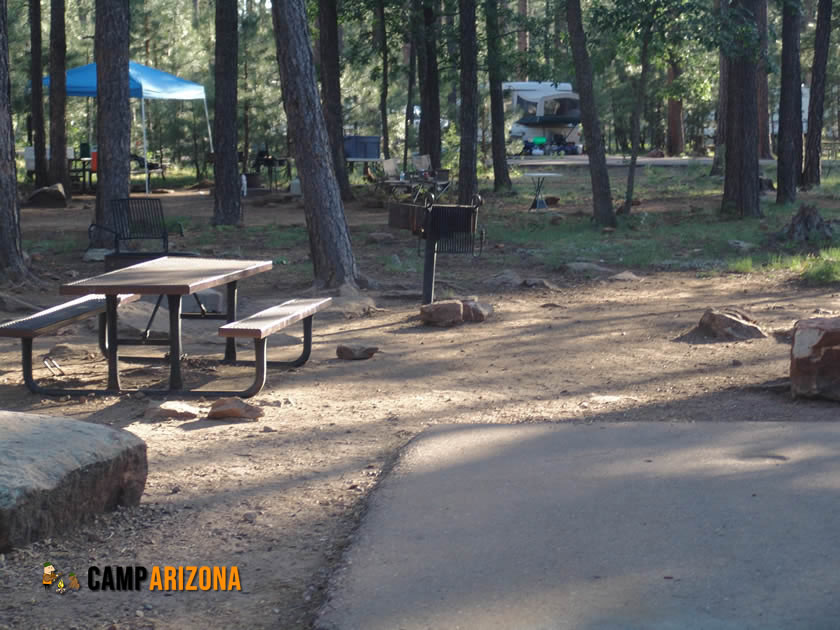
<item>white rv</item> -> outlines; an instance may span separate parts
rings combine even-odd
[[[510,138],[533,143],[535,139],[544,138],[546,149],[561,152],[578,154],[582,152],[579,129],[581,114],[578,94],[573,91],[570,83],[538,82],[506,82],[502,84],[504,92],[509,95],[511,106],[519,117],[512,125],[509,134]]]

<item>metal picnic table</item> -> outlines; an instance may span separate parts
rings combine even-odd
[[[106,331],[108,354],[108,391],[121,391],[118,363],[119,345],[139,345],[148,341],[118,339],[117,297],[121,294],[166,295],[168,300],[169,318],[169,335],[168,339],[170,368],[169,391],[183,391],[181,368],[181,320],[194,318],[217,319],[232,322],[237,319],[238,281],[272,269],[272,260],[235,260],[194,257],[171,257],[165,256],[60,286],[60,294],[78,296],[103,293],[106,297]],[[225,285],[227,290],[226,313],[182,313],[182,297],[206,289]],[[225,361],[236,362],[235,338],[228,338],[226,342]]]

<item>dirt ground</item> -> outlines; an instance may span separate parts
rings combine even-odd
[[[149,399],[127,395],[56,399],[29,394],[22,382],[18,341],[0,341],[0,400],[4,409],[65,416],[130,430],[148,444],[149,476],[140,506],[101,516],[82,527],[0,556],[0,628],[311,628],[330,573],[352,537],[368,496],[404,444],[434,423],[600,422],[650,420],[665,422],[790,421],[837,420],[837,403],[792,400],[781,383],[789,371],[789,331],[797,319],[840,312],[840,294],[827,289],[803,288],[786,274],[701,276],[692,272],[635,272],[639,279],[617,280],[608,272],[581,275],[544,269],[525,251],[490,242],[481,257],[440,257],[438,295],[474,295],[496,307],[489,321],[444,329],[424,327],[417,318],[422,264],[410,233],[388,230],[385,210],[360,203],[347,206],[356,254],[364,271],[381,282],[381,289],[366,291],[377,307],[366,312],[334,312],[315,318],[312,360],[297,371],[270,372],[264,392],[250,400],[266,412],[257,422],[145,419]],[[310,293],[311,275],[305,243],[297,242],[279,252],[262,241],[270,226],[303,226],[302,206],[249,197],[245,221],[252,231],[230,231],[214,241],[207,236],[212,197],[178,192],[164,197],[167,216],[189,219],[192,226],[174,247],[206,254],[281,259],[273,271],[241,282],[241,310],[247,314],[266,304]],[[40,587],[43,562],[49,559],[59,572],[85,574],[90,565],[237,565],[243,590],[236,592],[90,592],[82,576],[82,589],[59,596]],[[23,234],[34,253],[46,240],[61,251],[33,256],[33,267],[44,284],[2,289],[4,293],[41,306],[61,302],[59,283],[101,272],[101,263],[81,263],[81,248],[59,245],[83,239],[92,214],[92,200],[80,198],[68,210],[23,209]],[[696,324],[706,306],[744,307],[774,336],[736,344],[678,339]],[[103,384],[106,370],[89,325],[75,324],[56,337],[35,342],[38,358],[59,343],[68,345],[60,362],[72,381]],[[200,359],[185,366],[188,382],[235,386],[249,379],[247,368],[220,368]],[[558,289],[499,289],[487,280],[505,268],[550,280]],[[196,359],[221,350],[205,331],[191,332],[185,322],[185,350]],[[375,345],[380,351],[367,361],[340,361],[335,354],[339,343]],[[159,366],[124,365],[127,381],[150,384],[167,376]],[[289,335],[268,342],[272,357],[294,354]],[[370,233],[391,231],[393,243],[369,243]],[[22,316],[18,312],[0,312],[0,319]],[[35,375],[47,380],[48,372],[40,366]],[[212,401],[192,401],[206,411]]]

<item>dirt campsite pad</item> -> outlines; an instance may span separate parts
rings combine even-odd
[[[406,443],[430,425],[458,423],[819,421],[837,420],[837,403],[791,399],[783,384],[789,367],[790,330],[797,319],[840,312],[840,295],[824,288],[804,288],[785,273],[746,275],[650,272],[593,265],[558,271],[539,265],[528,253],[489,242],[480,258],[442,256],[438,266],[439,298],[476,296],[496,309],[488,321],[445,328],[423,326],[418,317],[422,263],[410,233],[390,230],[393,238],[373,237],[388,230],[385,208],[359,202],[346,207],[360,267],[382,283],[378,289],[337,297],[338,309],[315,318],[312,359],[300,369],[269,373],[267,389],[248,401],[263,410],[260,418],[206,420],[212,400],[190,399],[170,415],[149,411],[163,401],[139,395],[44,398],[29,393],[22,383],[19,342],[1,341],[0,397],[4,409],[62,416],[127,429],[147,442],[149,469],[146,491],[139,506],[100,516],[87,525],[0,556],[0,628],[163,628],[208,627],[310,628],[324,599],[326,586],[365,509],[366,498]],[[313,295],[303,215],[299,202],[248,197],[245,228],[211,230],[212,198],[194,193],[177,193],[163,198],[168,217],[187,223],[186,237],[175,239],[174,248],[210,255],[273,258],[275,270],[241,282],[241,310],[245,315],[287,298]],[[23,232],[41,285],[3,288],[3,318],[20,317],[23,302],[43,306],[58,302],[60,283],[101,272],[101,263],[80,262],[93,199],[80,198],[67,209],[23,209]],[[237,566],[242,590],[92,592],[87,585],[88,567]],[[105,384],[106,366],[96,347],[94,330],[84,321],[36,343],[36,376],[48,378],[39,358],[51,351],[71,382]],[[206,359],[222,351],[213,329],[189,321],[184,325],[187,382],[234,385],[251,377],[250,369],[221,367]],[[771,335],[737,343],[686,337],[709,305],[745,308]],[[81,588],[59,595],[41,585],[43,562],[51,562],[59,573],[80,575]],[[123,364],[127,384],[153,384],[167,377],[159,364]],[[368,360],[343,361],[335,355],[338,344],[379,348]],[[282,358],[294,340],[279,334],[269,344],[271,357]],[[511,286],[514,273],[546,281]]]

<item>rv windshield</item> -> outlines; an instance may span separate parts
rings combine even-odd
[[[537,115],[537,102],[528,100],[521,96],[517,96],[516,108],[522,111],[526,115]]]

